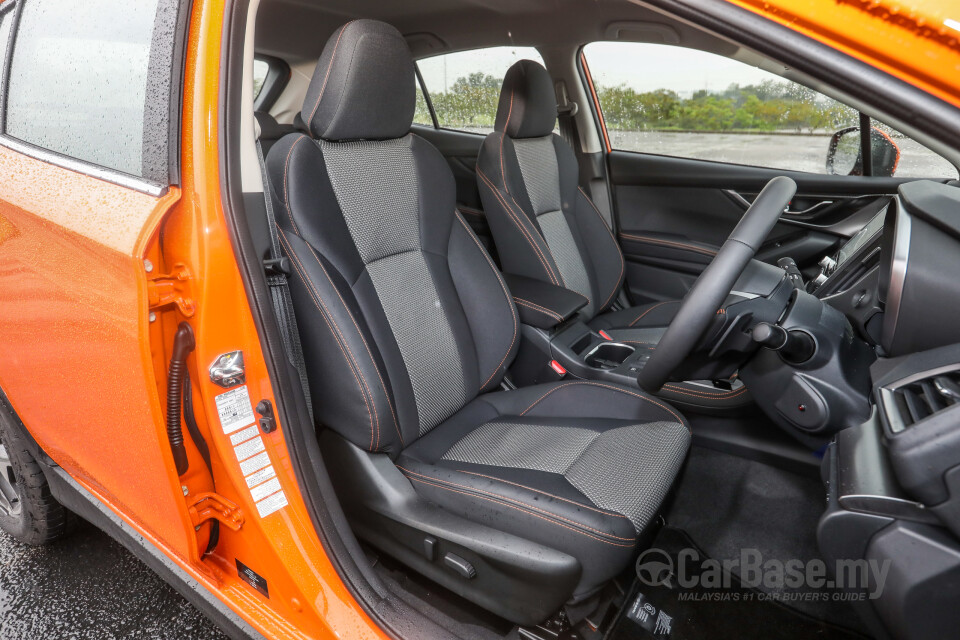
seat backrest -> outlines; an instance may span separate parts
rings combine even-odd
[[[296,131],[296,128],[292,125],[286,125],[278,123],[276,119],[267,112],[257,111],[254,114],[260,132],[259,137],[264,155],[268,154],[273,145],[285,136]]]
[[[504,271],[542,280],[573,290],[588,298],[589,302],[580,315],[588,319],[609,307],[622,285],[624,265],[619,246],[594,205],[578,185],[579,173],[575,154],[563,139],[553,133],[557,115],[557,107],[551,77],[541,65],[531,60],[521,60],[513,65],[506,74],[500,96],[494,131],[485,140],[478,158],[478,181],[484,208]]]
[[[319,59],[301,114],[312,135],[290,134],[275,145],[266,162],[277,201],[277,219],[282,243],[292,262],[291,291],[302,339],[317,419],[358,445],[372,451],[395,453],[459,410],[475,396],[498,385],[517,348],[518,316],[505,284],[469,226],[456,212],[454,179],[447,164],[435,147],[409,132],[414,112],[415,67],[404,39],[394,27],[372,20],[356,20],[335,31]]]

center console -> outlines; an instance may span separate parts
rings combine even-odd
[[[827,508],[818,528],[818,544],[830,567],[838,560],[886,567],[885,578],[878,583],[846,585],[853,595],[850,600],[878,638],[921,639],[955,637],[960,623],[960,543],[960,344],[878,362],[873,366],[875,413],[862,425],[840,432],[825,454],[822,471],[827,487]]]

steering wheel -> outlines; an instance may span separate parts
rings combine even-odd
[[[753,202],[711,262],[700,275],[684,298],[674,319],[667,328],[647,362],[638,375],[638,385],[648,392],[657,392],[676,369],[689,355],[710,324],[711,320],[732,290],[733,286],[770,232],[796,193],[797,185],[792,179],[780,175],[770,180]]]

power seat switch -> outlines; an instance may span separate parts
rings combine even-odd
[[[476,576],[476,571],[472,564],[463,558],[455,554],[448,552],[443,559],[445,565],[462,577],[469,580]]]

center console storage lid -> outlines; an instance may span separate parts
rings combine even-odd
[[[504,274],[504,278],[510,290],[518,309],[521,322],[528,325],[547,330],[551,329],[571,318],[588,303],[588,299],[582,295],[571,290],[538,280],[514,274]]]

